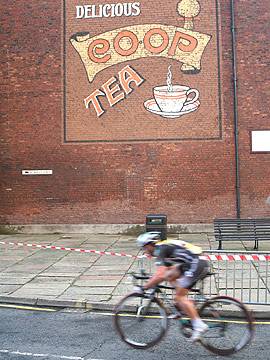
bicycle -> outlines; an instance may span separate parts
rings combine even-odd
[[[159,343],[165,335],[168,329],[169,319],[173,319],[178,320],[182,334],[187,338],[191,337],[192,327],[190,319],[186,317],[172,300],[166,294],[165,290],[175,290],[172,286],[163,285],[161,284],[143,294],[134,292],[127,295],[119,302],[114,311],[114,321],[115,327],[122,340],[127,344],[136,349],[147,349]],[[207,299],[203,293],[203,286],[192,288],[190,292],[194,297],[194,302],[203,321],[207,324],[209,328],[203,335],[199,342],[207,349],[211,352],[218,355],[227,356],[237,352],[244,348],[252,339],[254,332],[254,321],[251,313],[243,303],[231,297],[225,296],[217,296]],[[151,277],[146,274],[132,274],[133,279],[144,281]],[[210,273],[200,280],[201,284],[206,277],[214,275]]]

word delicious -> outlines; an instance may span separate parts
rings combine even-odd
[[[126,95],[130,94],[133,90],[129,84],[134,83],[138,88],[144,81],[134,69],[127,65],[123,69],[118,72],[118,80],[116,77],[112,77],[101,86],[102,91],[97,89],[84,100],[86,108],[90,108],[89,107],[92,102],[97,115],[99,118],[105,112],[100,103],[99,98],[101,96],[105,96],[111,108],[120,101],[125,99]]]
[[[81,6],[81,5],[76,6],[76,19],[83,19],[109,17],[134,16],[138,16],[141,11],[140,6],[140,2],[135,2],[133,3],[118,3],[114,4],[92,5],[85,5]]]

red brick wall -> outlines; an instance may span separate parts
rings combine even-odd
[[[236,2],[237,22],[236,21],[237,31],[238,72],[239,100],[239,137],[241,196],[241,212],[242,216],[251,217],[255,216],[260,217],[269,217],[270,213],[270,206],[267,202],[270,192],[269,184],[270,172],[270,153],[262,154],[252,154],[250,146],[250,131],[255,130],[266,129],[270,130],[270,90],[269,57],[270,7],[269,2],[265,1],[258,2],[241,0]]]
[[[50,0],[46,1],[26,0],[8,2],[1,0],[2,45],[0,50],[1,60],[1,161],[0,166],[1,184],[0,224],[109,223],[143,223],[147,213],[167,213],[169,223],[210,223],[214,217],[231,217],[236,215],[235,198],[235,180],[232,61],[229,2],[221,1],[221,42],[220,46],[222,103],[222,138],[218,140],[202,140],[130,142],[65,143],[63,119],[62,12],[62,1]],[[267,204],[270,154],[250,154],[250,129],[269,129],[269,76],[266,65],[269,57],[269,23],[270,13],[268,1],[236,0],[236,11],[239,105],[239,123],[241,216],[269,216],[269,208]],[[21,176],[22,169],[53,169],[53,175],[43,176]]]

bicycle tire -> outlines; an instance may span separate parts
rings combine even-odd
[[[231,355],[239,351],[249,344],[254,334],[254,322],[251,313],[242,302],[231,297],[225,296],[217,296],[206,301],[199,310],[200,317],[208,324],[209,330],[205,332],[200,341],[203,346],[210,351],[218,355],[226,356]]]
[[[160,342],[166,333],[168,326],[168,319],[166,309],[160,300],[155,297],[150,299],[147,295],[136,293],[131,293],[123,298],[116,307],[114,313],[114,324],[117,331],[123,341],[132,347],[138,349],[146,349],[151,347]]]

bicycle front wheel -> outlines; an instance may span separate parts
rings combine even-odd
[[[164,336],[168,327],[168,320],[165,308],[159,299],[155,298],[150,298],[144,294],[132,293],[123,298],[116,307],[114,315],[114,323],[117,331],[124,342],[133,347],[139,349],[146,349],[158,343]]]
[[[227,296],[217,296],[205,302],[202,306],[199,312],[202,319],[208,325],[209,329],[206,331],[201,340],[202,345],[215,354],[226,356],[237,352],[245,347],[253,337],[254,329],[253,319],[251,314],[247,308],[242,302]]]

